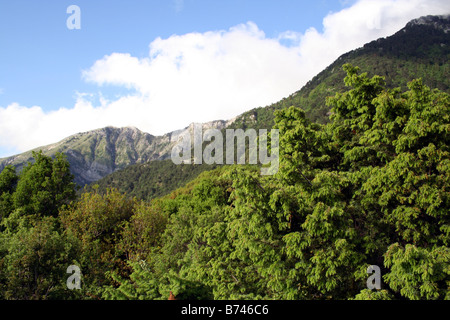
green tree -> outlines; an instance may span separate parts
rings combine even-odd
[[[100,195],[96,191],[83,193],[78,201],[73,202],[70,206],[66,207],[60,211],[59,215],[61,223],[63,227],[69,235],[75,238],[80,242],[81,250],[80,254],[77,258],[83,271],[83,276],[85,287],[84,293],[94,298],[98,298],[101,296],[102,286],[111,284],[106,276],[107,272],[117,272],[122,276],[127,273],[129,268],[126,263],[126,256],[124,251],[119,244],[121,243],[121,235],[124,225],[134,213],[136,201],[135,199],[130,199],[124,194],[120,194],[117,190],[111,189],[104,195]]]
[[[202,174],[182,188],[149,203],[136,203],[129,219],[119,219],[114,222],[124,221],[122,226],[113,228],[115,236],[108,238],[110,257],[126,257],[129,273],[116,269],[108,273],[111,282],[104,281],[103,299],[167,299],[170,291],[178,298],[203,299],[410,299],[448,299],[449,291],[449,177],[449,95],[426,87],[418,80],[411,82],[406,93],[397,88],[386,90],[384,78],[376,76],[370,78],[356,67],[345,65],[347,91],[328,99],[333,112],[327,125],[311,123],[300,108],[288,107],[275,113],[275,128],[280,129],[279,170],[274,176],[261,176],[257,166],[225,166]],[[65,219],[65,225],[70,229],[83,227],[77,233],[80,239],[99,225],[89,212],[105,200],[100,196],[87,195],[73,221]],[[383,281],[381,290],[366,289],[368,265],[379,265]],[[85,248],[90,247],[99,236],[86,238]]]
[[[57,217],[59,208],[64,205],[75,199],[76,194],[73,179],[74,178],[70,171],[69,164],[63,154],[57,153],[54,159],[45,155],[41,152],[33,152],[34,163],[30,163],[24,168],[20,174],[16,189],[13,196],[14,208],[17,209],[22,208],[27,215]]]
[[[6,166],[0,174],[0,224],[5,217],[6,219],[13,210],[13,194],[15,191],[17,185],[18,177],[15,171],[15,168],[11,166]]]
[[[391,245],[385,255],[385,265],[390,268],[390,272],[385,275],[385,280],[394,291],[409,299],[415,300],[424,299],[450,299],[450,267],[449,263],[450,259],[450,249],[445,246],[429,248],[418,247],[414,245],[408,244],[403,248],[397,243]]]
[[[60,227],[58,212],[60,208],[74,199],[75,193],[73,177],[70,173],[69,164],[61,154],[57,154],[55,160],[40,153],[33,153],[36,162],[30,163],[18,176],[13,167],[8,166],[0,173],[0,211],[1,217],[0,240],[0,296],[6,299],[51,299],[72,298],[76,296],[66,288],[66,270],[69,265],[73,264],[77,254],[77,241],[65,233]]]
[[[28,229],[22,228],[8,237],[3,237],[0,251],[3,251],[4,255],[0,262],[0,288],[3,298],[16,300],[69,299],[75,297],[74,293],[69,290],[66,285],[68,275],[66,271],[68,266],[75,263],[78,251],[77,242],[62,232],[58,226],[58,221],[52,217],[46,217]]]

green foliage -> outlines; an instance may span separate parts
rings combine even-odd
[[[42,151],[38,153],[33,152],[35,163],[30,163],[22,170],[13,198],[15,208],[22,208],[26,211],[28,215],[44,216],[57,216],[59,207],[75,199],[75,185],[73,182],[73,176],[70,172],[68,163],[63,154],[57,154],[55,159],[45,156]]]
[[[450,267],[449,263],[450,259],[450,249],[446,247],[421,248],[414,245],[407,244],[403,249],[397,242],[388,248],[385,257],[385,265],[390,268],[391,272],[385,275],[385,280],[394,291],[399,292],[404,297],[415,300],[424,299],[444,299],[448,300],[450,297]]]
[[[66,232],[78,240],[81,247],[81,253],[77,260],[80,262],[80,266],[83,270],[83,278],[87,293],[93,295],[98,295],[100,287],[109,283],[105,276],[108,271],[116,271],[122,274],[127,272],[127,268],[123,251],[119,245],[121,237],[121,231],[124,225],[135,212],[136,200],[127,198],[125,194],[121,194],[116,190],[111,189],[105,195],[101,195],[96,192],[88,193],[83,193],[80,199],[68,207],[60,210],[60,221]]]
[[[401,88],[387,89],[385,78],[361,73],[359,68],[347,64],[343,67],[347,75],[344,80],[347,90],[326,99],[332,111],[328,124],[311,123],[304,110],[292,106],[276,111],[274,127],[280,130],[279,171],[271,176],[261,176],[258,166],[244,165],[222,166],[210,171],[184,166],[173,169],[194,179],[168,194],[148,201],[139,200],[112,188],[84,190],[78,199],[67,205],[72,196],[70,179],[64,179],[66,171],[63,160],[53,160],[37,155],[37,161],[25,169],[19,177],[10,168],[0,175],[0,188],[4,199],[0,252],[0,294],[5,298],[45,299],[62,297],[92,299],[168,299],[171,291],[177,299],[341,299],[366,300],[409,299],[449,299],[449,233],[450,107],[450,95],[436,89],[431,90],[420,80],[411,81],[406,92]],[[67,292],[63,285],[65,266],[76,263],[83,271],[83,289],[76,292]],[[368,265],[380,266],[383,281],[381,290],[366,289]],[[172,174],[163,171],[167,163],[159,163],[146,181],[159,181],[166,192],[176,184],[161,182]],[[53,203],[49,195],[57,189],[66,195]],[[136,166],[135,180],[147,172]]]
[[[1,194],[5,193],[9,193],[10,194],[14,192],[18,179],[18,177],[13,166],[6,166],[0,174],[0,192]]]
[[[13,167],[6,167],[0,175],[0,212],[2,217],[0,233],[0,297],[6,299],[51,299],[74,298],[76,295],[68,290],[65,282],[66,278],[65,274],[67,267],[75,261],[78,251],[78,245],[76,240],[61,229],[58,217],[58,210],[74,198],[75,194],[74,186],[67,161],[60,153],[54,159],[44,156],[40,153],[34,153],[35,162],[30,164],[17,176]]]
[[[0,224],[3,219],[8,217],[13,210],[13,196],[12,196],[15,191],[18,179],[14,167],[10,166],[6,166],[0,174]],[[2,227],[0,225],[0,232]]]
[[[363,289],[360,293],[356,295],[354,299],[350,299],[353,300],[393,300],[393,298],[391,294],[386,290],[378,290],[376,291],[367,289]]]
[[[145,261],[141,261],[140,263],[136,262],[129,262],[133,269],[133,273],[130,275],[130,279],[125,279],[114,273],[109,273],[113,280],[120,285],[116,287],[111,286],[105,287],[102,297],[107,300],[154,300],[160,298],[160,295],[158,289],[158,280],[152,271],[147,269]]]
[[[138,261],[142,259],[146,259],[152,251],[153,248],[161,245],[161,237],[168,223],[168,216],[161,207],[155,204],[151,206],[146,203],[141,201],[134,204],[133,212],[135,212],[126,223],[125,223],[121,232],[121,239],[120,246],[127,256],[127,259],[133,261]]]
[[[35,159],[34,163],[29,163],[18,176],[13,167],[6,167],[0,175],[0,212],[1,222],[0,231],[3,230],[10,232],[15,232],[19,226],[30,227],[44,217],[48,216],[57,217],[59,208],[74,200],[76,195],[75,186],[73,182],[73,176],[70,172],[69,165],[63,154],[57,154],[55,159],[43,155],[42,152],[37,153],[33,152]]]
[[[1,287],[5,299],[65,299],[70,298],[71,294],[66,285],[66,270],[71,261],[75,260],[77,250],[75,242],[67,236],[58,228],[56,219],[52,217],[47,217],[29,229],[22,228],[6,239],[2,246],[6,252],[2,262],[2,268],[1,277],[4,282]]]
[[[146,248],[128,246],[136,255],[129,255],[132,271],[128,278],[113,274],[116,283],[106,289],[103,297],[113,299],[167,299],[171,290],[178,298],[213,299],[357,299],[372,300],[406,298],[411,299],[449,299],[448,213],[449,115],[449,95],[436,90],[431,90],[419,80],[410,82],[408,91],[402,92],[400,88],[386,89],[384,78],[377,76],[371,77],[350,65],[345,65],[347,90],[327,100],[333,112],[327,125],[312,123],[303,110],[292,107],[275,112],[275,127],[280,130],[280,165],[278,173],[273,176],[260,176],[258,168],[250,166],[229,166],[203,173],[185,187],[153,202],[145,213],[137,215],[135,221],[149,230],[148,234],[131,222],[125,230],[127,245],[134,238]],[[382,266],[383,290],[366,290],[367,265]]]
[[[115,188],[122,193],[126,193],[131,197],[135,197],[145,200],[149,200],[166,195],[172,191],[183,186],[188,182],[198,176],[201,172],[214,169],[217,165],[192,165],[186,164],[176,165],[170,160],[162,160],[158,161],[153,161],[143,164],[136,164],[115,172],[97,181],[93,184],[87,187],[89,191],[96,185],[98,185],[98,192],[104,194],[108,188]]]

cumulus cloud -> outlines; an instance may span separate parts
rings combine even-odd
[[[100,103],[96,102],[87,95],[80,94],[72,108],[48,112],[39,107],[27,107],[12,104],[4,108],[0,107],[0,146],[10,147],[14,146],[24,150],[54,142],[74,133],[106,126],[134,126],[153,134],[161,134],[185,127],[192,122],[203,122],[220,119],[229,119],[249,109],[273,103],[301,88],[306,82],[344,53],[375,39],[393,34],[412,19],[429,14],[444,14],[450,12],[450,7],[446,0],[360,0],[350,7],[328,15],[323,20],[323,32],[312,28],[302,32],[287,30],[275,38],[270,38],[252,21],[223,30],[172,36],[166,39],[157,38],[149,44],[149,56],[142,58],[134,57],[127,53],[115,53],[106,56],[93,63],[92,67],[82,73],[84,80],[100,86],[120,86],[132,89],[134,93],[112,100],[106,100],[100,97]]]
[[[104,57],[83,74],[86,80],[102,85],[118,85],[135,89],[148,104],[138,111],[145,115],[143,122],[143,129],[159,134],[185,126],[194,121],[201,122],[219,119],[229,119],[252,107],[263,106],[297,90],[301,84],[299,76],[302,72],[301,63],[298,52],[281,45],[277,40],[266,38],[265,34],[253,23],[249,22],[224,31],[201,33],[194,33],[162,39],[158,38],[151,43],[148,58],[138,59],[127,54],[117,53]]]

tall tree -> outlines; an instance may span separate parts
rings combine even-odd
[[[76,194],[75,187],[74,178],[69,169],[69,164],[63,154],[57,153],[55,159],[44,155],[41,150],[40,152],[33,152],[34,163],[29,163],[20,174],[19,181],[13,198],[15,209],[21,208],[25,211],[27,215],[46,216],[57,216],[59,208],[64,205],[75,199]]]
[[[0,225],[4,218],[7,218],[13,209],[13,194],[15,191],[17,185],[18,177],[15,171],[15,168],[11,166],[6,166],[0,174]],[[0,226],[0,232],[2,227]]]

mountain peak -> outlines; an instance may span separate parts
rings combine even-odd
[[[411,27],[420,25],[421,26],[425,25],[433,27],[433,28],[441,30],[447,33],[450,31],[450,14],[446,14],[448,15],[433,15],[423,16],[419,18],[411,20],[412,21],[408,22],[405,28],[411,28]]]
[[[104,127],[96,129],[83,132],[77,133],[79,135],[97,133],[102,133],[115,131],[116,132],[132,132],[143,133],[143,131],[142,131],[137,128],[133,126],[119,127],[111,126],[108,126]]]

